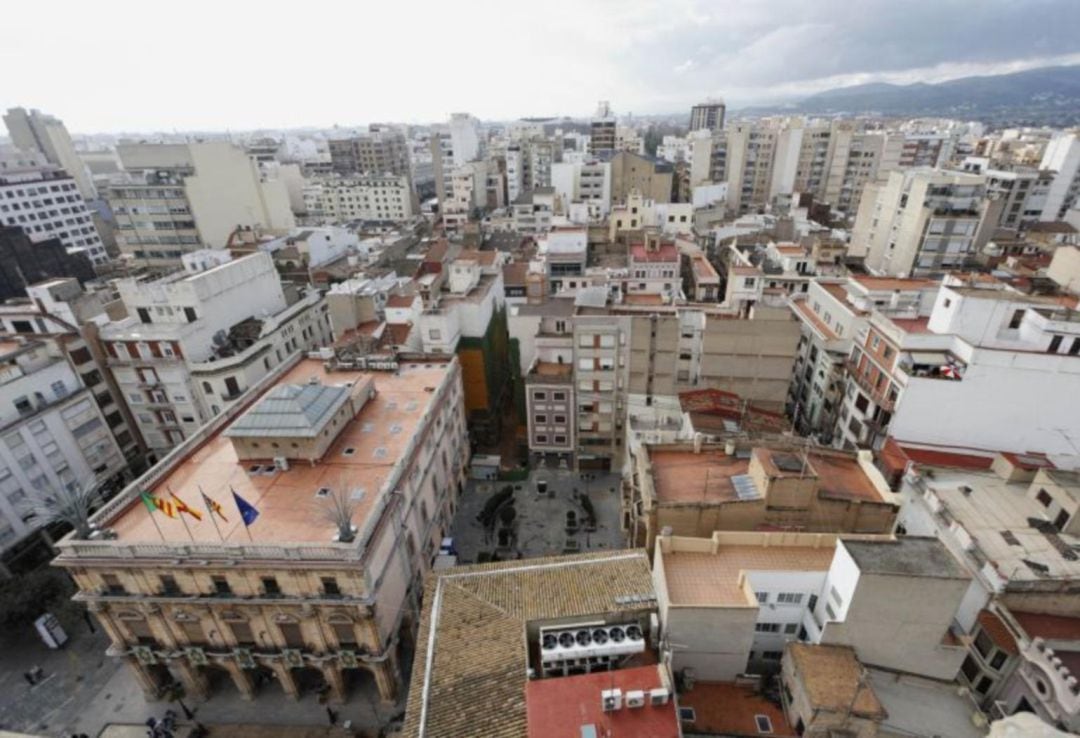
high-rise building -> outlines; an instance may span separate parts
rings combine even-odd
[[[450,140],[452,148],[453,166],[459,167],[478,158],[481,152],[481,145],[479,121],[467,113],[455,113],[451,116],[450,125]]]
[[[1080,195],[1080,137],[1075,131],[1057,136],[1048,144],[1039,168],[1055,172],[1040,221],[1054,221],[1063,219],[1068,210],[1075,206]]]
[[[61,120],[37,110],[28,111],[22,108],[10,108],[3,117],[12,142],[17,148],[38,151],[52,164],[63,169],[74,179],[84,200],[89,201],[97,199],[98,195],[88,171],[76,152],[69,133]]]
[[[408,144],[403,133],[395,129],[376,126],[371,126],[367,134],[341,139],[332,139],[328,143],[333,169],[336,173],[343,175],[352,175],[363,174],[377,176],[390,174],[408,176],[410,171]]]
[[[712,131],[718,131],[724,128],[726,106],[722,100],[710,100],[693,106],[691,110],[689,131],[704,129]]]
[[[593,155],[614,151],[616,147],[616,121],[607,101],[601,101],[590,125],[590,151]]]
[[[110,187],[109,200],[116,219],[117,239],[121,252],[138,264],[153,267],[178,268],[184,254],[206,248],[224,248],[237,227],[285,230],[293,228],[295,224],[285,183],[261,171],[257,163],[241,148],[225,142],[175,144],[120,144],[118,152],[127,176]]]

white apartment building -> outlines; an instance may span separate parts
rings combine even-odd
[[[30,538],[45,522],[35,507],[65,491],[75,491],[112,483],[120,479],[127,468],[127,462],[112,433],[93,391],[86,387],[75,367],[68,360],[61,344],[47,336],[11,336],[0,344],[0,471],[0,577],[9,573],[8,567],[24,554],[29,555],[35,541]]]
[[[857,336],[849,361],[844,402],[838,420],[834,443],[846,446],[881,446],[887,434],[901,443],[924,444],[982,452],[1041,450],[1046,453],[1075,454],[1075,419],[1080,411],[1080,398],[1073,389],[1080,366],[1080,317],[1051,298],[1022,294],[997,283],[974,287],[948,277],[940,288],[930,311],[913,301],[907,310],[895,310],[890,316],[874,310],[867,325]]]
[[[553,163],[551,171],[551,184],[558,196],[559,211],[567,214],[573,204],[584,204],[588,209],[590,222],[601,222],[611,210],[611,167],[610,162],[587,159],[578,161]]]
[[[453,161],[453,166],[457,168],[475,160],[481,155],[481,142],[480,123],[476,118],[467,113],[454,113],[451,117],[449,124]]]
[[[452,177],[452,189],[447,199],[439,202],[444,226],[449,230],[454,230],[463,226],[469,219],[475,209],[480,208],[485,204],[488,167],[487,162],[469,162],[454,169]]]
[[[109,200],[116,219],[116,236],[121,253],[138,263],[153,267],[174,267],[179,265],[182,254],[204,248],[224,248],[236,227],[249,227],[260,231],[292,229],[295,224],[285,183],[268,177],[242,148],[226,142],[177,144],[120,144],[118,151],[126,175],[110,187]]]
[[[988,205],[985,176],[920,167],[891,172],[885,185],[868,188],[859,209],[852,235],[850,254],[865,254],[866,267],[877,274],[902,277],[959,268],[970,262],[991,237],[994,223],[985,217]]]
[[[1041,220],[1046,221],[1062,220],[1068,210],[1074,207],[1080,194],[1080,136],[1075,131],[1056,135],[1048,144],[1039,167],[1040,169],[1054,172],[1053,180],[1050,186]]]
[[[64,170],[75,182],[83,199],[88,202],[97,199],[98,194],[88,170],[76,151],[68,131],[61,120],[37,110],[28,111],[22,108],[10,108],[3,118],[13,145],[17,148],[29,151],[36,151],[43,155],[48,162]]]
[[[0,168],[0,223],[21,228],[33,242],[37,242],[58,237],[68,253],[84,253],[95,265],[109,261],[107,253],[75,180],[63,171],[53,167]]]
[[[262,251],[202,271],[175,274],[153,281],[121,280],[117,288],[130,317],[103,325],[100,334],[114,378],[122,390],[148,446],[160,456],[192,434],[236,401],[244,391],[294,354],[330,343],[330,322],[324,300],[315,292],[288,303],[270,256]]]
[[[403,222],[415,215],[411,185],[408,176],[379,176],[319,178],[311,181],[303,187],[303,199],[307,216],[317,222],[339,222],[355,220]]]

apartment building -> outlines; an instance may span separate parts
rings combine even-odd
[[[705,129],[713,132],[723,130],[726,106],[722,100],[709,100],[691,107],[689,126],[690,131]]]
[[[364,134],[341,139],[329,139],[328,144],[333,171],[342,176],[368,175],[377,177],[387,175],[395,175],[408,178],[410,174],[410,168],[408,146],[404,133],[392,128],[374,125]]]
[[[992,200],[1001,201],[997,208],[997,228],[1014,231],[1026,226],[1030,226],[1040,221],[1053,181],[1054,173],[1048,170],[1038,170],[1032,167],[1019,167],[1004,169],[994,167],[989,159],[969,156],[960,163],[962,171],[985,175],[987,183],[987,196]]]
[[[339,177],[309,180],[303,190],[304,207],[308,217],[318,222],[340,222],[354,220],[403,222],[409,220],[417,211],[408,175],[394,176],[367,176],[355,178]]]
[[[554,188],[546,187],[524,192],[511,204],[511,211],[514,230],[524,233],[544,233],[550,230],[555,209],[555,200],[556,196]]]
[[[958,269],[971,263],[992,234],[996,219],[986,217],[990,202],[986,197],[985,176],[919,167],[891,172],[887,181],[878,188],[866,189],[867,197],[859,209],[853,231],[851,255],[865,254],[866,267],[877,274],[902,277]]]
[[[641,231],[648,229],[657,229],[666,234],[691,237],[694,229],[694,206],[690,203],[657,202],[645,197],[640,191],[632,191],[624,203],[613,206],[608,218],[609,236],[610,241],[641,238]]]
[[[261,230],[290,230],[295,224],[285,183],[267,176],[241,148],[225,142],[177,144],[120,144],[117,150],[125,171],[124,177],[109,187],[109,202],[116,219],[116,238],[122,254],[139,265],[161,268],[174,268],[180,265],[182,255],[205,248],[224,248],[238,226]]]
[[[681,282],[681,257],[675,241],[664,239],[660,233],[650,231],[645,233],[641,241],[631,242],[628,247],[628,265],[629,277],[625,284],[625,299],[629,302],[633,302],[635,296],[658,296],[665,303],[682,301]]]
[[[640,192],[642,196],[658,203],[671,203],[674,183],[674,169],[670,163],[646,155],[623,151],[618,151],[610,157],[611,173],[611,202],[626,202],[633,192]]]
[[[726,132],[726,179],[728,186],[728,196],[727,203],[729,210],[735,213],[745,213],[762,207],[769,201],[776,147],[779,133],[776,128],[768,128],[745,122],[730,125]]]
[[[608,101],[601,101],[598,105],[597,111],[590,123],[589,152],[594,155],[616,151],[616,122]]]
[[[87,367],[94,362],[89,351],[73,329],[46,315],[32,315],[6,309],[0,314],[5,335],[0,345],[0,420],[4,442],[0,446],[0,578],[37,566],[51,557],[46,525],[59,522],[49,518],[46,511],[67,507],[63,501],[98,488],[106,497],[127,479],[127,460],[110,427],[124,424],[115,418],[115,401],[104,383],[99,369]]]
[[[884,477],[875,469],[870,453],[852,454],[819,447],[801,448],[783,442],[707,444],[698,440],[692,443],[646,443],[630,448],[630,482],[624,502],[624,516],[632,540],[650,549],[662,530],[667,529],[680,536],[707,537],[714,531],[788,530],[839,533],[891,533],[899,509]]]
[[[550,183],[559,198],[559,211],[566,214],[574,204],[585,204],[589,209],[589,222],[601,222],[608,214],[611,208],[611,162],[596,160],[569,161],[552,163]]]
[[[464,164],[454,169],[452,176],[452,187],[446,200],[440,200],[440,208],[444,227],[449,230],[459,230],[472,216],[474,211],[486,205],[486,187],[488,171],[488,162],[477,161]]]
[[[100,510],[93,518],[94,533],[87,538],[70,535],[60,542],[56,565],[69,569],[79,590],[76,599],[85,603],[111,639],[110,653],[128,665],[148,699],[157,699],[166,686],[178,680],[190,695],[205,697],[215,686],[232,685],[243,698],[294,699],[313,690],[335,699],[395,700],[400,693],[399,638],[413,640],[421,577],[429,571],[456,506],[469,456],[459,362],[399,365],[395,371],[375,372],[330,368],[321,360],[293,356],[253,386],[243,401],[228,408]],[[203,514],[151,512],[146,503],[162,505],[178,498]],[[257,514],[239,512],[235,498],[242,498]],[[202,503],[203,495],[217,505],[220,515]]]
[[[798,432],[817,435],[822,443],[831,443],[844,396],[847,362],[857,336],[867,325],[872,310],[888,315],[928,315],[936,298],[939,283],[923,279],[899,279],[856,275],[844,281],[812,280],[806,293],[791,294],[791,307],[802,327],[787,408]]]
[[[644,551],[627,550],[475,565],[435,572],[428,582],[402,734],[411,738],[454,738],[465,735],[548,736],[578,735],[603,725],[615,726],[620,735],[643,735],[672,738],[679,735],[671,675],[665,666],[658,666],[659,635],[650,629],[651,616],[655,616],[656,603],[647,557]],[[470,710],[462,710],[462,700],[467,698]]]
[[[467,113],[453,113],[449,122],[449,137],[452,150],[452,162],[454,168],[458,168],[476,160],[481,156],[481,133],[479,120]]]
[[[102,325],[100,332],[110,370],[125,397],[148,447],[160,458],[238,400],[247,389],[295,354],[329,344],[331,332],[325,302],[316,292],[287,298],[270,255],[260,252],[203,269],[192,263],[189,270],[151,281],[121,280],[116,284],[129,317]]]
[[[75,179],[62,170],[54,167],[29,166],[17,168],[4,168],[0,173],[0,225],[19,226],[35,243],[57,237],[70,254],[83,253],[95,265],[106,263],[109,258],[93,220],[93,216],[86,206]]]
[[[744,674],[774,674],[780,671],[784,650],[814,644],[851,648],[865,663],[897,673],[947,681],[953,681],[966,654],[963,644],[952,634],[964,627],[956,620],[965,618],[964,598],[971,584],[971,576],[940,542],[932,538],[787,532],[715,532],[706,537],[659,536],[654,551],[653,574],[664,637],[681,647],[672,651],[672,670],[690,669],[695,680],[729,682]]]
[[[22,108],[10,108],[3,117],[12,144],[19,149],[38,152],[51,164],[67,173],[75,183],[84,201],[92,201],[98,198],[98,194],[87,168],[76,151],[70,135],[62,121],[55,117],[35,110],[28,111]]]
[[[1047,221],[1062,220],[1067,212],[1076,205],[1080,190],[1080,138],[1076,131],[1060,133],[1052,139],[1046,147],[1039,169],[1053,172],[1053,176],[1042,215],[1040,220]]]
[[[1076,453],[1069,440],[1054,428],[1068,428],[1078,408],[1070,388],[1080,350],[1080,322],[1074,312],[1051,298],[1025,295],[995,282],[972,286],[953,278],[946,278],[928,315],[913,304],[907,312],[872,313],[867,326],[855,338],[845,383],[845,396],[834,436],[836,445],[881,447],[887,433],[902,442],[978,450],[1024,452],[1033,449],[1066,454]]]

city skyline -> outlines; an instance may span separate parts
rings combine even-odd
[[[854,11],[771,2],[745,7],[719,3],[553,5],[540,15],[526,6],[474,8],[468,13],[446,4],[337,10],[319,2],[304,7],[309,28],[285,23],[280,13],[245,6],[201,7],[152,27],[140,8],[127,1],[109,3],[106,11],[75,6],[58,15],[29,6],[10,9],[11,27],[28,31],[14,34],[0,52],[0,65],[22,71],[5,82],[0,108],[19,106],[56,111],[76,134],[349,126],[379,121],[428,123],[445,120],[451,112],[464,109],[485,120],[508,120],[529,116],[589,116],[599,98],[611,100],[616,113],[659,114],[678,112],[705,97],[723,96],[731,107],[788,101],[827,89],[871,82],[929,82],[1080,62],[1080,43],[1069,31],[1080,22],[1080,6],[1058,0],[1019,5],[1005,2],[890,5],[863,3]],[[65,53],[43,56],[38,45],[45,32]],[[70,59],[87,59],[98,72],[86,76],[71,67]],[[409,31],[407,41],[393,30]]]

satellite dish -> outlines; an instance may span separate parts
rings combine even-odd
[[[218,330],[212,337],[212,343],[216,346],[221,347],[225,345],[228,341],[227,334],[225,330]]]

